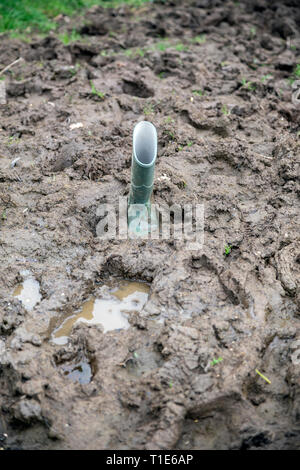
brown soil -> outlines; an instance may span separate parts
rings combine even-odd
[[[293,360],[296,341],[300,339],[299,123],[300,106],[292,100],[293,89],[289,79],[300,60],[300,11],[297,1],[245,1],[197,0],[189,2],[155,2],[138,10],[93,8],[84,18],[61,19],[61,31],[81,30],[82,40],[64,46],[54,34],[42,39],[36,37],[27,43],[0,36],[0,70],[20,56],[26,59],[5,73],[7,103],[0,105],[0,209],[1,213],[0,328],[0,447],[17,449],[300,449],[300,360]],[[158,128],[159,144],[154,197],[159,204],[205,203],[205,244],[202,251],[188,252],[181,243],[162,241],[103,241],[96,237],[96,208],[102,201],[117,204],[117,196],[129,194],[131,143],[134,124],[141,119],[149,119]],[[50,332],[113,278],[151,282],[150,296],[141,314],[130,314],[131,329],[104,333],[99,327],[80,324],[74,328],[67,346],[53,345],[49,340]],[[42,299],[30,312],[12,295],[26,269],[40,284]],[[88,364],[93,380],[71,381],[66,375],[73,365]],[[224,245],[232,245],[230,255],[224,256]],[[92,93],[91,81],[104,97]],[[71,131],[70,124],[80,122],[84,125]],[[256,373],[256,368],[270,380],[270,384]],[[213,358],[223,359],[212,366]]]

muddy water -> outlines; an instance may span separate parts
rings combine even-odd
[[[62,345],[67,343],[74,324],[78,322],[83,322],[89,324],[102,325],[105,333],[109,331],[123,329],[128,329],[130,325],[128,321],[128,313],[141,311],[148,298],[149,292],[149,287],[146,283],[127,281],[123,281],[116,287],[110,290],[108,298],[97,298],[93,297],[87,301],[83,303],[82,307],[78,313],[69,317],[53,332],[51,340],[56,344]]]
[[[92,372],[91,367],[88,361],[86,360],[82,360],[74,364],[65,364],[61,366],[62,371],[64,376],[74,382],[78,382],[81,384],[89,384],[92,378]]]
[[[18,285],[13,292],[13,296],[19,299],[28,311],[32,310],[35,306],[41,300],[40,287],[39,282],[32,278],[27,278],[29,279],[25,279],[23,283]]]

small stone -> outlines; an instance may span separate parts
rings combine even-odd
[[[42,412],[41,407],[37,402],[33,400],[23,399],[15,406],[14,410],[14,414],[15,418],[25,423],[30,423],[33,421],[41,421],[42,419]]]
[[[192,382],[192,387],[195,392],[199,394],[203,393],[209,389],[213,384],[213,380],[209,374],[204,375],[202,374],[200,375],[195,377],[193,381]]]

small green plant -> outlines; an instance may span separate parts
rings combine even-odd
[[[168,48],[170,47],[170,44],[166,38],[163,40],[158,42],[154,45],[154,49],[158,50],[162,52],[163,52]]]
[[[180,151],[184,150],[184,147],[187,146],[185,147],[189,148],[195,143],[191,141],[190,141],[185,144],[187,145],[180,145],[177,147],[177,150]]]
[[[265,83],[266,81],[271,79],[272,78],[274,77],[270,74],[266,74],[268,75],[264,75],[261,79],[262,83]]]
[[[8,139],[7,145],[9,145],[18,144],[20,141],[19,137],[14,136],[10,136]]]
[[[157,49],[163,52],[167,49],[167,45],[164,43],[157,43],[156,46]]]
[[[154,107],[151,103],[147,103],[143,110],[144,115],[147,116],[151,114],[154,114]]]
[[[187,46],[182,43],[179,43],[175,45],[175,49],[180,52],[182,51],[186,51],[188,50],[188,46]]]
[[[2,220],[6,220],[7,219],[6,210],[5,208],[2,213]]]
[[[124,53],[128,58],[132,57],[133,53],[132,49],[126,49],[125,51],[124,49]]]
[[[72,76],[75,76],[80,68],[80,64],[78,63],[76,63],[74,67],[73,65],[70,69],[70,72]]]
[[[145,51],[143,49],[139,48],[136,49],[136,54],[140,56],[140,57],[144,57],[145,53]]]
[[[222,107],[222,110],[221,108],[222,113],[226,116],[230,114],[230,110],[229,112],[227,105],[225,103]]]
[[[256,27],[252,26],[254,27],[251,27],[250,32],[252,37],[254,37],[256,34]]]
[[[31,39],[29,35],[31,32],[31,28],[29,27],[26,28],[26,33],[24,33],[17,31],[11,31],[9,35],[11,39],[18,39],[22,41],[22,42],[29,43],[31,42]],[[28,34],[26,34],[27,32]]]
[[[170,380],[168,386],[170,387],[168,388],[173,388],[173,382],[174,381]]]
[[[223,362],[223,358],[221,357],[220,357],[216,359],[215,358],[211,361],[210,365],[214,366],[215,365],[221,362],[222,360]]]
[[[204,44],[206,41],[206,36],[204,35],[200,35],[195,37],[191,40],[195,43],[200,44]]]
[[[249,89],[250,91],[254,91],[255,89],[255,87],[250,80],[249,82],[244,78],[243,77],[241,81],[242,87]]]
[[[174,119],[173,119],[169,116],[167,116],[165,120],[166,125],[167,124],[171,124],[175,122]]]
[[[137,48],[133,49],[127,49],[123,51],[124,55],[129,58],[134,58],[140,56],[140,57],[144,57],[144,56],[147,51],[147,49]],[[115,55],[112,53],[108,54],[111,55]]]
[[[193,90],[192,93],[197,96],[201,96],[200,97],[204,96],[205,92],[206,91],[203,91],[200,89],[196,90]]]
[[[67,45],[73,42],[80,40],[81,38],[80,34],[74,29],[73,29],[71,33],[66,32],[58,35],[58,37],[63,43],[63,44]]]
[[[97,96],[101,99],[104,99],[105,95],[105,93],[103,93],[97,90],[95,86],[92,81],[90,81],[91,89],[92,94]]]
[[[300,64],[297,64],[297,65],[294,71],[294,75],[298,78],[300,78]]]
[[[175,140],[175,136],[174,132],[170,131],[165,132],[167,133],[167,136],[168,134],[170,138],[174,141]]]
[[[227,256],[231,253],[232,247],[232,246],[228,244],[229,245],[225,245],[224,249],[224,253],[226,257]]]

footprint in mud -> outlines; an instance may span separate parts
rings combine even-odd
[[[117,287],[110,289],[107,298],[97,298],[93,297],[84,303],[80,311],[64,320],[62,324],[52,332],[51,341],[56,344],[62,345],[67,344],[73,325],[78,322],[83,322],[92,325],[102,325],[105,333],[113,330],[128,329],[130,325],[128,321],[128,313],[141,311],[148,298],[150,287],[146,284],[141,282],[123,281]]]
[[[159,352],[146,347],[147,348],[141,348],[133,352],[132,356],[128,358],[125,362],[124,366],[127,372],[130,376],[138,378],[158,368],[162,365],[163,361],[162,357]]]
[[[26,274],[23,283],[18,285],[13,292],[13,296],[21,301],[26,310],[30,311],[34,308],[37,303],[39,303],[42,297],[40,293],[40,285],[38,281]]]

